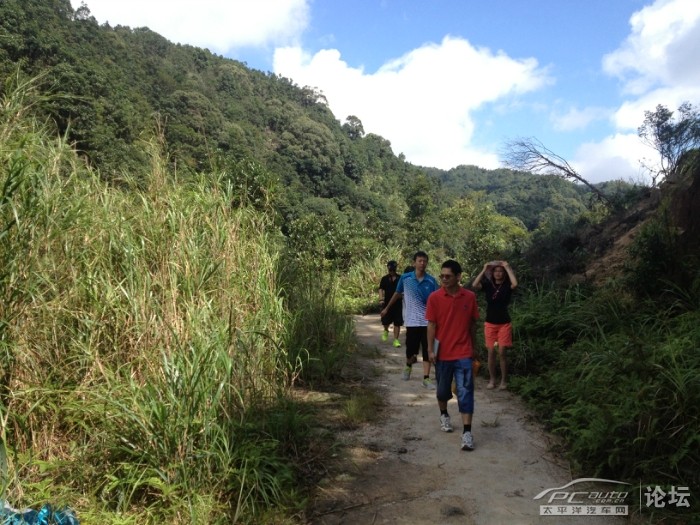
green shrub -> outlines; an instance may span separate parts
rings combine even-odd
[[[597,290],[572,289],[558,293],[553,290],[523,291],[514,309],[514,323],[517,327],[514,354],[523,353],[530,359],[517,370],[518,376],[512,378],[513,387],[527,399],[553,431],[565,438],[566,446],[575,474],[665,485],[690,486],[693,493],[700,487],[700,355],[695,350],[700,347],[700,312],[681,301],[661,310],[655,301],[636,299],[625,286],[613,284]]]
[[[276,514],[294,514],[305,504],[300,481],[306,473],[311,419],[290,401],[295,378],[337,370],[349,345],[351,322],[333,308],[333,298],[305,274],[286,276],[298,302],[285,301],[280,279],[284,241],[264,207],[232,207],[240,191],[227,174],[202,174],[178,181],[170,172],[157,136],[142,145],[151,161],[149,176],[136,180],[125,173],[118,184],[110,185],[80,163],[75,153],[29,117],[12,120],[24,106],[5,92],[0,123],[0,180],[5,189],[0,202],[2,272],[0,276],[0,360],[0,498],[20,507],[42,501],[72,505],[87,523],[254,523]],[[323,370],[314,370],[317,362],[325,360]]]

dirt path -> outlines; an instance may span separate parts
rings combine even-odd
[[[566,467],[548,451],[553,441],[536,423],[518,398],[508,391],[486,390],[484,377],[477,378],[473,430],[476,448],[472,453],[460,450],[460,426],[455,424],[455,433],[440,432],[435,393],[421,388],[420,363],[414,367],[414,376],[409,382],[400,379],[406,350],[380,341],[381,326],[377,315],[355,317],[357,336],[361,344],[380,350],[365,378],[384,393],[388,406],[383,420],[341,437],[348,447],[352,460],[346,471],[328,481],[315,510],[314,525],[357,524],[505,524],[579,524],[586,525],[627,523],[626,518],[599,516],[539,516],[540,503],[532,498],[545,489],[563,486],[572,479]],[[455,399],[447,406],[454,423],[460,423]]]

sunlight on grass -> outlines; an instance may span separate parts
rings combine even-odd
[[[151,171],[144,181],[125,175],[113,186],[85,167],[65,142],[50,138],[46,127],[32,118],[33,84],[20,82],[4,91],[0,124],[0,175],[3,191],[0,207],[2,259],[0,318],[0,497],[18,507],[44,501],[75,506],[86,523],[252,523],[264,516],[291,515],[305,502],[295,477],[307,460],[304,456],[312,421],[288,402],[296,380],[325,381],[341,368],[353,325],[333,308],[332,300],[301,274],[281,274],[288,252],[271,216],[253,209],[232,207],[235,189],[222,173],[191,175],[177,180],[173,175],[159,135],[144,139],[143,147],[151,160]],[[283,285],[296,292],[286,297]]]
[[[344,414],[350,422],[357,424],[375,421],[378,417],[381,409],[384,403],[380,395],[372,390],[368,389],[364,389],[360,392],[353,393],[344,403]]]

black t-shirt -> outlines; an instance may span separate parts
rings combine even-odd
[[[397,274],[392,282],[391,274],[388,274],[381,278],[379,289],[384,290],[384,296],[385,304],[388,304],[396,290],[400,276]],[[400,303],[400,301],[397,302]]]
[[[504,281],[501,285],[497,285],[488,278],[484,277],[481,282],[487,303],[487,309],[485,321],[494,324],[504,324],[512,321],[508,312],[508,307],[512,294],[512,290],[508,281]]]

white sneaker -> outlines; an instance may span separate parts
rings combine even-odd
[[[453,432],[453,429],[451,425],[451,421],[449,415],[443,414],[440,415],[441,430],[444,432]]]
[[[462,434],[461,449],[465,451],[470,451],[474,450],[474,446],[472,433],[469,431],[467,431]]]

